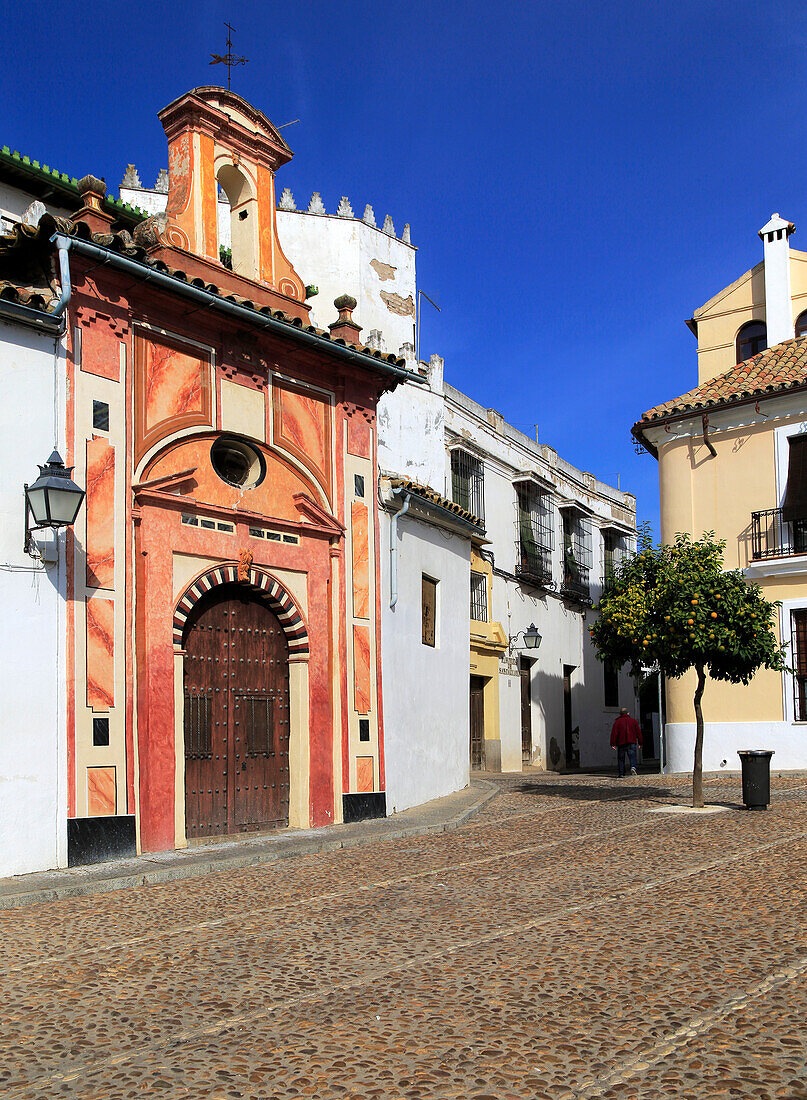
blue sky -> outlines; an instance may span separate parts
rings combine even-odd
[[[370,201],[378,218],[390,213],[398,231],[410,221],[422,288],[442,306],[440,315],[424,306],[421,351],[445,356],[447,379],[527,432],[533,431],[576,465],[637,494],[639,517],[658,523],[657,463],[634,453],[628,430],[643,410],[696,384],[695,341],[683,323],[700,304],[762,257],[757,232],[775,209],[798,225],[792,245],[807,249],[804,188],[807,148],[800,138],[806,88],[799,59],[807,38],[807,7],[794,3],[710,2],[534,3],[506,6],[469,2],[392,4],[228,1],[57,4],[43,0],[4,10],[3,110],[0,142],[73,175],[102,174],[115,191],[129,160],[149,185],[168,160],[156,111],[193,85],[223,82],[224,69],[207,65],[210,51],[224,52],[224,19],[236,26],[235,49],[251,62],[234,74],[233,87],[278,123],[302,120],[283,132],[296,155],[277,182],[292,188],[299,205],[318,189],[330,211],[345,193],[359,212]]]

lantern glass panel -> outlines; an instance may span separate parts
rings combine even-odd
[[[36,525],[43,525],[49,522],[49,518],[47,510],[47,503],[46,490],[43,488],[35,489],[28,490],[28,495],[29,505]]]
[[[71,525],[75,520],[83,494],[54,488],[48,489],[51,522],[61,525]]]

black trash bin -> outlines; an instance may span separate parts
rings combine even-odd
[[[747,810],[762,810],[767,809],[770,799],[770,759],[774,754],[773,750],[745,750],[737,752],[741,759],[743,800]]]

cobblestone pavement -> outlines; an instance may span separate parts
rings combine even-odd
[[[687,800],[688,785],[681,779],[530,775],[500,779],[501,793],[460,830],[412,838],[0,913],[0,1095],[11,1097],[219,1097],[508,1100],[541,1098],[772,1097],[807,1100],[807,945],[805,941],[807,878],[807,777],[776,778],[770,810],[751,814],[734,808],[707,816],[649,813],[651,808]],[[737,803],[739,780],[725,776],[706,783],[707,801]]]

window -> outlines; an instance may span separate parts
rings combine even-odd
[[[614,581],[616,572],[624,557],[625,550],[623,537],[613,531],[603,531],[603,588],[607,589]]]
[[[484,523],[484,470],[482,461],[462,449],[456,449],[451,452],[451,461],[452,501]]]
[[[265,473],[265,463],[263,457],[253,446],[237,438],[222,436],[213,443],[211,450],[211,461],[215,471],[222,480],[233,486],[241,488],[252,488],[260,483]]]
[[[619,669],[616,664],[610,661],[606,661],[603,665],[604,683],[604,706],[607,708],[619,708],[619,692],[618,688],[619,674]]]
[[[517,502],[516,539],[516,571],[519,577],[540,586],[550,584],[552,577],[552,505],[550,495],[532,482],[524,482],[516,485]]]
[[[359,718],[359,742],[370,742],[370,724],[368,718]]]
[[[742,326],[737,335],[736,342],[737,360],[738,364],[767,349],[766,326],[764,322],[754,321]]]
[[[437,582],[423,574],[422,579],[422,644],[435,648],[436,602]]]
[[[794,716],[796,721],[807,721],[807,609],[791,610],[791,658],[794,671],[793,681],[794,687]]]
[[[356,497],[363,498],[365,495],[365,480],[363,475],[355,474],[354,477],[354,492]]]
[[[805,311],[800,314],[795,323],[795,334],[796,338],[807,335],[807,311]]]
[[[93,400],[93,428],[102,431],[109,431],[109,407],[108,403],[96,400]]]
[[[470,577],[471,581],[470,592],[470,616],[472,620],[480,622],[488,622],[487,574],[471,571]]]
[[[591,525],[587,517],[574,508],[570,508],[563,511],[563,579],[561,590],[565,595],[588,601],[590,593],[590,574],[592,563]]]
[[[106,747],[110,745],[109,732],[109,717],[93,717],[93,747]]]

